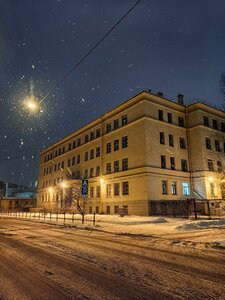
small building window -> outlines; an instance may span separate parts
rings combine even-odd
[[[164,132],[160,132],[160,144],[165,144],[165,137]]]
[[[106,128],[106,133],[108,133],[112,130],[111,123],[107,123]]]
[[[122,171],[124,171],[128,170],[128,158],[124,158],[123,160],[122,158]]]
[[[183,159],[181,159],[181,167],[182,171],[187,172],[188,170],[187,164],[187,160]]]
[[[119,196],[120,194],[120,187],[119,183],[114,183],[114,196]]]
[[[215,140],[215,150],[219,152],[221,152],[220,143],[218,140]]]
[[[99,127],[97,130],[96,128],[96,138],[97,138],[101,136],[101,131]]]
[[[180,142],[180,148],[182,149],[186,149],[186,143],[185,138],[181,137],[179,138]]]
[[[128,119],[127,115],[123,115],[122,118],[122,126],[124,126],[128,123]]]
[[[85,142],[86,144],[89,140],[89,136],[87,135],[89,134],[85,135]]]
[[[182,192],[183,196],[189,196],[190,194],[190,190],[189,183],[185,182],[183,182],[182,185]]]
[[[213,163],[214,162],[210,159],[207,160],[208,168],[211,172],[212,171],[214,170]]]
[[[90,140],[94,140],[95,136],[95,134],[96,133],[92,132],[90,134]]]
[[[171,193],[172,195],[176,195],[177,193],[177,186],[176,181],[172,181],[171,184]]]
[[[98,186],[96,188],[96,197],[99,198],[100,198],[101,194],[101,188],[102,187]],[[97,210],[96,213],[98,213]]]
[[[93,178],[94,176],[94,168],[92,168],[94,167],[90,168],[90,176],[88,177]]]
[[[162,155],[161,156],[161,168],[164,168],[165,170],[166,166],[166,156]]]
[[[98,147],[96,147],[96,158],[99,157],[100,157],[100,146]]]
[[[224,132],[225,132],[225,123],[223,122],[221,122],[221,131]]]
[[[221,161],[217,161],[217,168],[218,172],[221,172],[222,170],[222,165]]]
[[[172,123],[172,113],[168,113],[167,115],[168,119],[168,123]]]
[[[77,146],[78,148],[81,144],[81,140],[80,137],[77,141]]]
[[[211,120],[213,121],[213,129],[219,130],[218,129],[218,123],[216,119]]]
[[[80,162],[80,154],[78,154],[77,157],[77,164],[81,163]]]
[[[110,206],[106,206],[106,213],[109,214],[110,214]]]
[[[111,163],[107,163],[106,166],[106,174],[110,174],[111,172]]]
[[[163,121],[163,110],[158,110],[158,119],[162,121]]]
[[[205,126],[209,127],[209,118],[207,116],[203,116],[203,122]]]
[[[114,151],[118,151],[119,149],[119,139],[115,139],[117,140],[114,140]]]
[[[88,161],[88,151],[85,152],[85,156],[84,160],[87,161]]]
[[[129,182],[127,181],[125,182],[123,182],[122,185],[123,191],[123,195],[129,195]]]
[[[118,214],[119,212],[119,206],[114,206],[114,214]]]
[[[114,130],[119,128],[119,119],[115,119],[114,122]]]
[[[210,149],[211,150],[212,149],[211,144],[211,142],[210,138],[206,137],[205,140],[206,149]]]
[[[127,148],[128,146],[128,136],[124,136],[123,138],[122,136],[122,148]]]
[[[167,181],[166,180],[162,180],[162,194],[166,195],[168,193],[167,188]]]
[[[184,118],[179,116],[178,119],[178,124],[180,127],[184,127],[185,125]]]
[[[96,169],[96,177],[99,176],[100,176],[100,166],[97,166]]]
[[[115,161],[114,162],[114,170],[115,174],[117,172],[119,172],[119,160]]]
[[[175,170],[175,158],[174,157],[170,157],[170,160],[171,170]]]
[[[94,187],[92,185],[90,188],[90,197],[93,198],[94,196]]]
[[[90,159],[94,159],[94,149],[91,149],[90,152]]]
[[[106,195],[107,197],[111,197],[111,184],[107,184],[106,187]]]
[[[174,144],[174,139],[172,134],[169,134],[169,146],[172,146],[173,148]]]
[[[106,145],[106,153],[111,153],[111,142],[108,142]]]

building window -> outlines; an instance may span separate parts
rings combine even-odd
[[[174,142],[173,135],[171,134],[169,134],[169,146],[173,146],[172,147],[174,146]]]
[[[77,164],[81,163],[80,162],[80,154],[78,154],[77,157]]]
[[[177,193],[177,185],[175,181],[172,181],[171,184],[171,193],[172,195],[176,195]]]
[[[68,146],[68,151],[69,151],[73,148],[70,146],[72,146],[70,142]]]
[[[87,161],[88,161],[88,151],[85,152],[85,156],[84,160]]]
[[[94,176],[94,168],[92,168],[94,167],[90,168],[90,178],[93,178]]]
[[[63,171],[64,167],[64,161],[62,161],[61,164],[61,168]],[[50,170],[52,169],[49,169],[49,173],[51,173]]]
[[[80,137],[77,141],[77,146],[78,148],[81,144],[81,140]]]
[[[114,130],[119,128],[119,119],[115,119],[114,122]]]
[[[160,132],[160,144],[165,144],[165,139],[164,132]]]
[[[219,152],[221,152],[220,143],[218,140],[215,140],[215,150]]]
[[[164,168],[165,170],[166,166],[166,156],[162,155],[161,156],[161,168]]]
[[[106,166],[106,174],[110,174],[111,172],[111,163],[107,163]]]
[[[73,141],[73,149],[76,148],[76,141]]]
[[[76,159],[75,155],[72,159],[72,166],[76,165],[75,164]]]
[[[110,214],[110,206],[106,206],[106,214]]]
[[[106,153],[111,153],[111,142],[108,142],[106,145]]]
[[[86,144],[89,140],[89,136],[87,135],[89,134],[85,135],[85,142]]]
[[[166,180],[162,180],[162,194],[165,194],[163,195],[167,194],[167,181]]]
[[[175,158],[174,157],[170,157],[170,162],[171,170],[175,170]]]
[[[87,179],[88,177],[88,169],[85,169],[84,172],[84,178]]]
[[[122,158],[122,171],[124,171],[128,170],[128,158],[124,158],[123,160]]]
[[[222,170],[222,165],[221,161],[217,161],[217,168],[218,172],[221,172]]]
[[[122,126],[126,125],[128,123],[128,119],[127,115],[123,115],[122,118]]]
[[[158,110],[158,119],[162,121],[163,121],[163,110]]]
[[[180,127],[184,127],[185,122],[184,124],[184,118],[179,116],[178,119],[178,124]]]
[[[203,122],[205,126],[209,127],[209,118],[205,116],[203,116]]]
[[[221,131],[224,132],[225,132],[225,123],[223,122],[221,122]]]
[[[96,189],[96,196],[98,199],[101,195],[101,190],[100,186],[97,186]],[[96,212],[97,214],[97,211]]]
[[[114,206],[114,214],[118,214],[119,212],[119,206]]]
[[[90,152],[90,159],[94,159],[94,149],[91,149]]]
[[[67,166],[70,167],[71,165],[71,158],[69,158],[67,162]]]
[[[92,185],[90,188],[90,197],[93,198],[94,196],[94,187]]]
[[[211,142],[210,138],[206,137],[205,139],[206,149],[212,149],[211,146]]]
[[[96,169],[96,176],[100,176],[100,166],[97,166]]]
[[[119,196],[120,194],[120,187],[119,183],[114,183],[114,196]]]
[[[127,181],[122,183],[122,187],[123,195],[129,195],[129,182]]]
[[[96,133],[92,132],[90,134],[90,140],[94,140],[95,136],[95,134]]]
[[[180,137],[179,141],[180,139],[180,148],[182,149],[186,149],[186,143],[185,138],[181,137]]]
[[[215,184],[212,182],[210,182],[210,189],[211,197],[215,197]]]
[[[188,172],[186,171],[188,171],[187,164],[187,160],[183,159],[181,159],[181,167],[182,171]]]
[[[189,196],[190,194],[190,190],[189,183],[183,182],[182,185],[182,192],[183,196]]]
[[[54,167],[54,171],[55,173],[57,169],[57,165],[55,163]]]
[[[117,160],[118,161],[114,161],[114,170],[115,174],[117,172],[119,172],[119,161]]]
[[[172,113],[168,113],[167,115],[168,117],[168,123],[172,123]]]
[[[106,195],[107,197],[111,197],[111,184],[107,184],[106,187]]]
[[[97,147],[96,150],[96,157],[100,157],[100,147]]]
[[[101,133],[100,129],[98,129],[100,128],[96,129],[96,138],[100,137]]]
[[[128,147],[128,136],[124,136],[123,138],[122,136],[122,148],[124,148]]]
[[[213,165],[213,161],[210,159],[207,160],[208,165],[208,169],[211,171],[215,170],[214,169]]]
[[[112,130],[111,123],[107,123],[106,128],[106,133],[108,133]]]
[[[213,129],[219,130],[218,129],[218,124],[217,120],[214,119],[212,120],[213,124]]]
[[[120,150],[119,149],[119,139],[115,139],[117,140],[114,140],[114,151]]]

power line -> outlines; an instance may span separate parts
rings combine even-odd
[[[50,90],[41,100],[40,103],[44,101],[50,94],[53,90],[57,88],[65,79],[67,79],[74,70],[81,65],[81,64],[105,39],[124,19],[128,16],[131,12],[141,1],[142,0],[138,0],[120,19],[107,31],[105,35],[101,37],[99,41],[79,60],[73,67],[73,68],[68,71],[63,77],[63,78],[58,81]]]

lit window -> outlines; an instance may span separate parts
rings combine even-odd
[[[182,192],[183,196],[189,196],[190,194],[190,190],[189,183],[183,182],[182,185]]]

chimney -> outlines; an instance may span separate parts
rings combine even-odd
[[[177,96],[177,100],[178,104],[182,104],[183,106],[184,102],[184,95],[182,94],[178,94]]]
[[[162,92],[158,92],[157,94],[159,97],[163,97],[163,93]]]

